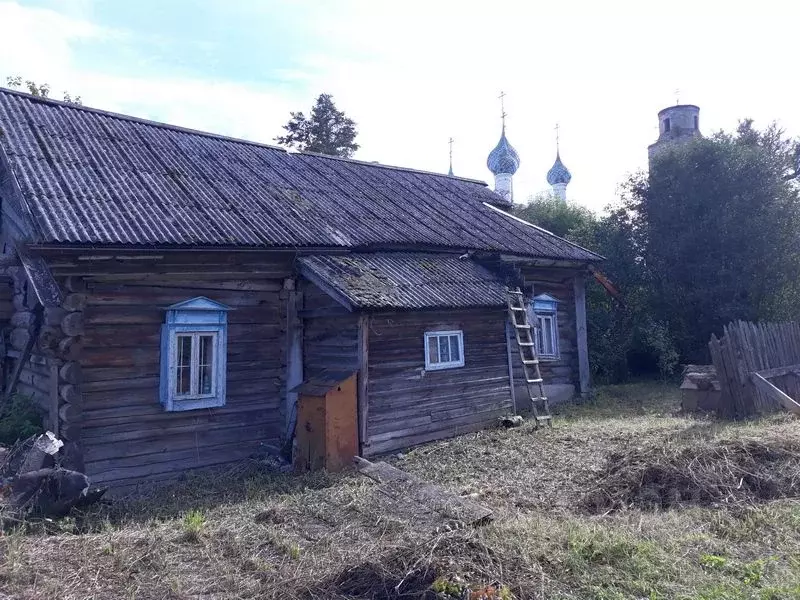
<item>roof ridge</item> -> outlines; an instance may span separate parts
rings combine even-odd
[[[376,161],[370,161],[341,157],[306,151],[293,151],[280,146],[235,137],[139,117],[122,113],[100,109],[51,98],[33,95],[29,93],[11,89],[0,86],[0,92],[26,98],[33,101],[101,115],[160,128],[222,140],[262,147],[280,151],[290,155],[295,154],[300,154],[360,164],[373,167],[440,176],[478,184],[488,187],[487,183],[482,180],[450,175],[403,166],[382,164]]]
[[[337,156],[308,151],[290,151],[289,154],[299,154],[352,163],[361,164],[368,166],[396,170],[432,175],[450,179],[454,179],[482,185],[488,187],[487,182],[482,180],[436,172],[410,167],[384,164],[377,161],[370,161]]]
[[[520,218],[508,212],[493,206],[486,202],[481,203],[489,208],[514,220],[536,229],[550,236],[579,249],[590,253],[601,259],[605,259],[605,257],[563,237],[557,235],[535,224]]]
[[[280,146],[263,143],[186,127],[112,111],[104,110],[47,97],[37,96],[24,92],[7,88],[0,86],[0,93],[5,93],[26,98],[33,101],[58,106],[69,109],[87,112],[106,116],[122,120],[180,132],[193,134],[211,138],[261,147],[288,153],[286,149]]]

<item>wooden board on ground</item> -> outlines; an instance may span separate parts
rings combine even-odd
[[[796,415],[800,415],[800,405],[791,397],[768,381],[766,377],[759,372],[751,373],[751,379],[753,383],[760,391],[773,399],[773,400],[782,404],[786,410]]]
[[[402,496],[408,498],[421,505],[421,509],[434,511],[448,518],[474,526],[485,524],[493,519],[493,512],[489,509],[470,499],[461,497],[448,492],[433,484],[421,481],[413,476],[384,462],[373,463],[360,457],[355,457],[354,461],[357,469],[360,473],[382,484],[382,491],[388,495],[394,497]]]

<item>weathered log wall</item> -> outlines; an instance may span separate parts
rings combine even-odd
[[[370,317],[368,343],[368,390],[367,443],[362,447],[365,455],[373,455],[484,428],[512,410],[505,337],[506,309],[497,309],[376,314]],[[425,372],[424,332],[438,330],[463,330],[465,367]]]
[[[526,283],[526,296],[548,294],[559,300],[557,315],[559,342],[559,359],[541,359],[540,369],[545,385],[562,384],[578,385],[577,335],[576,330],[573,279],[576,274],[572,271],[553,269],[537,269],[526,266],[523,270]],[[523,411],[530,409],[520,357],[516,344],[516,339],[513,330],[509,327],[509,338],[511,342],[511,353],[518,410]]]
[[[358,371],[358,314],[350,312],[312,283],[304,281],[302,285],[304,303],[302,313],[304,328],[304,369],[306,378],[313,376],[325,369],[348,371]]]
[[[0,272],[0,327],[4,328],[8,326],[9,322],[15,311],[13,304],[14,284],[13,280],[10,277],[4,276]]]
[[[179,253],[138,261],[134,258],[94,260],[87,265],[66,256],[52,263],[55,276],[72,293],[66,297],[82,310],[65,311],[60,326],[63,336],[57,345],[63,362],[59,372],[63,436],[79,440],[85,470],[95,484],[112,485],[116,493],[144,480],[151,482],[171,478],[188,469],[232,462],[253,454],[261,444],[277,445],[283,432],[282,398],[285,392],[286,304],[283,280],[291,274],[291,260],[259,260],[244,256],[213,254],[195,255]],[[227,397],[224,407],[165,413],[159,401],[160,339],[166,306],[201,295],[233,307],[228,316]],[[67,360],[70,351],[77,360]]]
[[[48,355],[36,336],[35,327],[37,299],[30,288],[21,265],[7,268],[8,280],[1,286],[2,294],[0,298],[1,312],[8,319],[2,323],[7,330],[7,343],[4,371],[3,391],[7,388],[8,383],[7,379],[21,361],[19,377],[14,391],[29,398],[41,415],[43,427],[58,433],[59,419],[53,386],[58,379],[58,363],[52,355]],[[51,310],[41,316],[42,321],[52,322],[54,317]],[[24,357],[25,349],[30,345],[30,352]],[[45,324],[40,324],[40,330],[45,329]]]

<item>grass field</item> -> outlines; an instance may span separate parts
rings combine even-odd
[[[84,516],[7,532],[1,540],[0,597],[85,599],[294,598],[434,598],[437,590],[498,582],[499,596],[520,598],[766,600],[800,597],[800,424],[782,416],[744,424],[720,424],[711,420],[677,416],[678,391],[651,383],[603,388],[594,403],[562,409],[552,430],[498,429],[422,446],[389,460],[397,466],[459,494],[469,495],[496,511],[496,522],[478,529],[442,527],[426,518],[409,516],[406,505],[380,494],[375,483],[355,474],[294,476],[271,474],[255,463],[211,476],[192,476],[148,500],[98,508]]]

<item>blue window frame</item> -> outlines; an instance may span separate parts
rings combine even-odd
[[[167,307],[165,322],[162,326],[161,353],[160,399],[165,411],[181,411],[224,406],[226,397],[227,317],[229,307],[204,297],[199,297]]]
[[[535,296],[531,304],[535,318],[530,321],[535,324],[535,334],[534,339],[540,359],[557,360],[560,356],[557,312],[559,300],[547,294]]]

